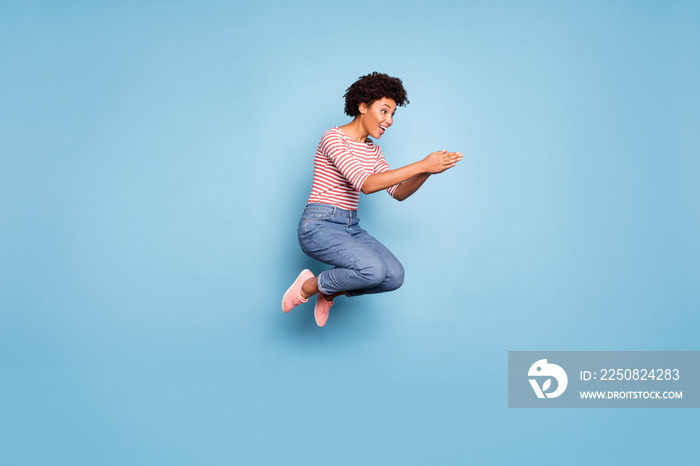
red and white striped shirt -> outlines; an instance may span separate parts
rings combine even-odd
[[[356,142],[342,132],[337,126],[325,132],[319,144],[314,160],[314,175],[312,188],[308,203],[320,203],[333,205],[348,210],[357,210],[360,190],[364,182],[370,175],[390,170],[381,150],[369,137],[363,142]],[[397,185],[395,185],[386,189],[393,198]]]

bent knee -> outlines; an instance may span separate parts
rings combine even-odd
[[[388,291],[392,291],[397,289],[401,287],[404,282],[405,272],[403,266],[397,262],[394,266],[389,269],[388,274],[386,278],[386,286]]]

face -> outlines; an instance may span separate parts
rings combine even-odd
[[[393,119],[396,109],[396,104],[394,100],[390,98],[385,97],[374,102],[369,106],[364,103],[360,104],[359,108],[361,115],[363,125],[370,136],[376,139],[380,138],[393,123]]]

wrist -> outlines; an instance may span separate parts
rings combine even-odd
[[[427,174],[429,175],[430,173],[428,169],[428,164],[427,160],[424,159],[418,162],[419,174]]]

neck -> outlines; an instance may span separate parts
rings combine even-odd
[[[361,115],[355,117],[353,121],[339,128],[352,139],[359,142],[364,142],[369,135],[361,121]]]

